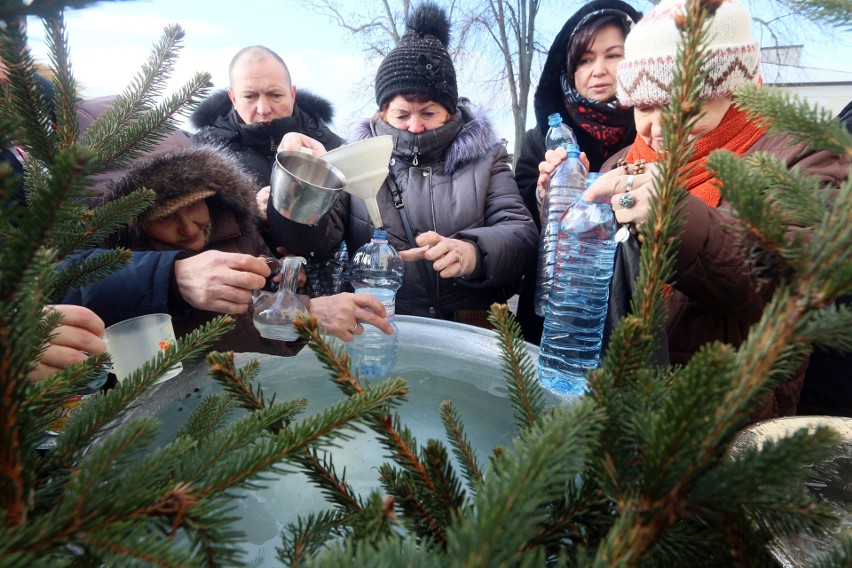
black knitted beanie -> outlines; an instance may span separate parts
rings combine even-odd
[[[447,48],[449,41],[450,26],[445,10],[430,2],[423,2],[413,13],[406,23],[408,29],[396,47],[391,50],[380,64],[375,81],[376,101],[380,109],[386,103],[399,94],[421,94],[443,105],[451,114],[456,111],[458,99],[456,76],[455,70]]]

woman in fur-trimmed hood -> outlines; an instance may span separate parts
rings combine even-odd
[[[122,246],[135,250],[183,250],[189,255],[209,250],[248,254],[254,256],[270,254],[256,227],[257,215],[255,196],[255,183],[233,155],[211,147],[192,147],[175,152],[162,154],[138,164],[122,177],[101,190],[100,198],[105,204],[142,188],[153,190],[157,195],[153,204],[137,218],[108,239],[108,246]],[[262,338],[252,323],[251,313],[236,314],[236,328],[221,338],[213,347],[218,350],[252,351],[288,356],[296,354],[301,346]],[[194,309],[186,318],[175,319],[174,326],[178,336],[184,335],[215,317],[218,313]]]
[[[392,137],[394,147],[390,164],[390,175],[376,197],[388,239],[406,261],[403,285],[397,292],[396,313],[456,320],[471,323],[483,323],[485,311],[494,302],[504,302],[513,295],[525,266],[535,258],[537,235],[535,225],[519,194],[509,164],[504,141],[499,139],[487,118],[470,110],[466,101],[458,96],[455,70],[447,48],[450,27],[444,10],[431,3],[423,3],[413,13],[405,35],[379,66],[375,83],[378,113],[360,124],[354,137],[359,139],[385,135]],[[287,249],[304,256],[328,254],[343,238],[352,252],[370,240],[373,226],[363,201],[345,196],[317,227],[305,227],[286,220],[272,208],[267,211],[270,228]]]

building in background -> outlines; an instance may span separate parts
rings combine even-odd
[[[852,70],[844,71],[818,68],[802,65],[801,60],[803,45],[784,46],[761,48],[761,72],[765,84],[782,88],[796,94],[812,103],[818,104],[836,115],[852,100]]]

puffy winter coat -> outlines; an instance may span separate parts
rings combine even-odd
[[[214,195],[205,198],[212,222],[212,230],[208,243],[203,250],[213,250],[254,255],[268,255],[269,251],[256,228],[257,216],[254,182],[235,157],[222,150],[210,147],[194,147],[172,153],[160,155],[137,165],[124,176],[100,190],[100,198],[105,204],[143,187],[157,192],[157,202],[166,202],[200,189],[215,191]],[[264,339],[253,325],[251,312],[235,315],[236,328],[222,337],[213,347],[214,349],[267,353],[286,356],[297,354],[302,345]],[[136,251],[152,249],[152,245],[143,230],[141,223],[137,218],[110,238],[107,244],[111,246],[124,246]],[[173,322],[177,336],[183,335],[221,314],[195,309]]]
[[[447,237],[469,241],[477,247],[479,264],[475,277],[443,279],[424,261],[436,297],[430,298],[429,287],[423,280],[415,263],[406,263],[404,282],[397,294],[396,313],[448,319],[457,318],[459,310],[485,310],[494,302],[504,302],[516,292],[519,279],[525,268],[534,258],[537,245],[537,229],[520,197],[509,166],[507,152],[486,118],[474,115],[462,105],[460,131],[436,161],[413,166],[412,151],[416,151],[417,140],[405,147],[397,139],[389,169],[400,190],[414,235],[431,230]],[[268,211],[268,222],[274,234],[288,249],[304,256],[326,256],[344,237],[352,253],[370,240],[373,228],[366,208],[361,200],[345,195],[316,227],[306,227],[283,218],[271,206]],[[399,210],[395,207],[389,186],[386,182],[378,193],[377,199],[390,244],[399,251],[417,246],[408,241]],[[355,139],[376,136],[376,116],[360,124]],[[428,131],[420,140],[428,138]]]
[[[234,108],[225,90],[215,92],[202,102],[190,118],[190,123],[198,131],[191,137],[194,144],[212,144],[233,151],[256,179],[258,189],[268,185],[278,146],[284,135],[290,132],[298,132],[318,140],[329,150],[339,147],[344,140],[332,132],[326,124],[333,119],[333,109],[329,102],[305,90],[298,91],[292,117],[281,118],[262,124],[245,124]]]
[[[194,144],[210,144],[231,150],[254,177],[257,183],[256,191],[269,184],[271,173],[277,152],[277,147],[284,135],[290,132],[297,132],[318,140],[329,150],[335,149],[343,143],[343,139],[331,131],[326,124],[333,119],[333,109],[329,102],[305,90],[299,90],[291,117],[275,119],[268,123],[247,125],[238,115],[225,91],[217,91],[202,102],[191,118],[191,123],[198,131],[191,137]],[[330,295],[343,291],[344,279],[343,272],[346,266],[346,250],[339,250],[321,261],[317,259],[309,259],[306,269],[308,280],[307,286],[300,291],[311,296]],[[270,249],[274,251],[282,244],[271,236],[265,224],[259,224],[259,230]]]
[[[730,213],[727,202],[723,200],[717,208],[712,208],[691,194],[686,200],[682,211],[683,229],[677,254],[672,292],[665,297],[668,313],[666,327],[670,360],[674,364],[685,364],[702,345],[717,340],[737,347],[745,340],[750,326],[757,322],[774,291],[774,287],[765,283],[760,286],[745,257],[746,244],[737,228],[738,222]],[[743,156],[758,152],[765,152],[781,160],[790,168],[794,166],[836,187],[848,176],[849,160],[825,151],[815,151],[802,144],[796,144],[787,136],[763,136]],[[796,377],[779,385],[751,417],[756,420],[795,414],[804,374],[803,370]],[[603,170],[608,172],[618,160],[626,155],[628,148],[615,155],[603,165]]]

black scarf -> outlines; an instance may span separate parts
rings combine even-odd
[[[615,98],[606,103],[586,98],[581,95],[569,84],[567,76],[563,70],[560,78],[563,94],[566,112],[575,123],[593,138],[599,152],[605,159],[624,146],[624,138],[633,121],[633,113],[630,107],[622,107]]]
[[[392,153],[394,157],[414,166],[426,166],[442,160],[447,149],[462,130],[462,116],[461,111],[457,111],[450,120],[438,128],[417,134],[395,128],[378,116],[375,122],[375,132],[379,135],[392,135],[394,146]]]

